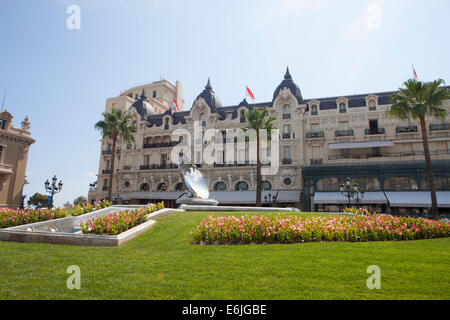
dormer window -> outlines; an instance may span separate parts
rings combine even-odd
[[[376,109],[376,105],[375,100],[370,100],[369,103],[369,111],[375,111]]]
[[[283,119],[291,119],[291,109],[290,105],[284,105],[283,108]]]
[[[155,92],[154,90],[153,93],[152,97],[155,98],[156,98],[157,94],[156,90]]]
[[[346,104],[345,102],[341,102],[339,105],[339,112],[342,113],[346,113]]]
[[[166,118],[164,120],[164,129],[167,130],[169,129],[169,120],[170,119]]]
[[[240,113],[240,123],[245,123],[246,121],[246,119],[245,110],[241,110]]]
[[[318,115],[318,109],[317,105],[312,105],[311,108],[311,115]]]

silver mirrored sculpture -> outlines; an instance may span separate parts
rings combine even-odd
[[[177,201],[177,203],[182,204],[211,205],[216,205],[219,203],[213,199],[209,199],[209,192],[207,184],[201,172],[195,165],[188,163],[188,159],[182,154],[180,154],[178,165],[180,175],[183,181],[185,186],[185,190],[189,192],[189,193],[186,192],[185,196],[180,197]]]

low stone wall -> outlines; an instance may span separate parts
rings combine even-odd
[[[124,207],[113,206],[76,217],[71,217],[13,227],[0,230],[0,241],[9,241],[25,243],[41,243],[86,246],[103,246],[116,247],[132,239],[151,228],[156,222],[154,219],[182,211],[175,209],[164,209],[156,211],[148,215],[148,221],[118,235],[102,235],[75,233],[72,232],[74,227],[78,227],[82,223],[94,218],[107,215],[112,212],[123,211]],[[50,232],[50,228],[56,228],[59,232]],[[134,209],[139,206],[130,207],[129,205],[126,209]],[[26,231],[31,228],[35,231]]]

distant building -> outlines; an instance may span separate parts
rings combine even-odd
[[[339,186],[349,175],[366,194],[363,200],[353,199],[352,204],[372,209],[405,212],[426,210],[431,207],[420,130],[417,123],[395,119],[385,113],[391,107],[390,96],[395,91],[322,98],[305,99],[288,70],[274,92],[272,101],[251,104],[244,100],[237,105],[223,106],[209,81],[203,91],[198,95],[189,111],[176,112],[171,102],[177,87],[166,82],[131,89],[122,96],[106,100],[106,111],[115,106],[130,113],[138,127],[134,145],[119,144],[118,149],[112,197],[118,196],[125,203],[142,203],[165,200],[168,206],[175,206],[175,201],[182,192],[183,184],[179,176],[175,159],[171,159],[171,150],[179,141],[172,141],[172,134],[177,128],[193,132],[195,121],[204,129],[228,130],[247,126],[246,112],[254,108],[268,108],[269,116],[276,117],[275,126],[280,130],[279,143],[279,169],[276,175],[263,176],[263,204],[268,206],[275,196],[278,206],[294,206],[307,211],[337,211],[346,206],[347,200],[339,191]],[[201,162],[201,152],[194,147],[189,157],[199,164],[214,198],[225,205],[255,205],[256,165],[250,159],[249,149],[235,146],[234,153],[238,158],[229,163],[226,151],[218,151],[216,164],[206,164]],[[433,164],[440,212],[450,212],[450,123],[429,117],[428,122],[429,142]],[[103,141],[97,182],[91,185],[88,201],[98,201],[107,197],[111,151],[111,141]],[[223,143],[233,143],[233,137],[223,136]],[[206,142],[191,136],[191,146],[198,140],[205,146]],[[446,101],[444,108],[450,111],[450,101]],[[157,85],[166,88],[155,93]],[[181,91],[177,101],[182,101]],[[154,100],[162,101],[162,106]]]
[[[21,123],[21,128],[14,128],[12,122],[13,116],[6,110],[0,113],[0,207],[18,208],[23,206],[22,192],[26,175],[25,176],[29,146],[35,142],[29,131],[30,123],[27,116]]]

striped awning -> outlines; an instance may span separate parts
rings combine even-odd
[[[385,194],[389,201],[391,207],[424,207],[431,208],[431,193],[427,191],[386,191]],[[438,207],[445,208],[450,208],[450,191],[437,191],[436,194],[437,199]]]
[[[316,192],[314,195],[314,204],[348,204],[348,198],[339,192]],[[363,204],[385,204],[388,202],[384,194],[380,191],[381,192],[364,192],[364,199],[359,199],[358,203]],[[356,197],[351,199],[351,203],[357,203]]]

